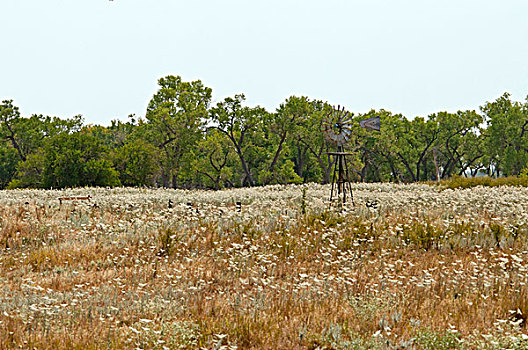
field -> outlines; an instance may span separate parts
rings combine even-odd
[[[526,318],[528,314],[528,189],[520,187],[482,187],[454,190],[425,185],[353,184],[355,204],[339,209],[328,205],[329,186],[275,186],[214,192],[155,189],[78,189],[63,191],[0,191],[0,348],[49,349],[349,349],[528,349]],[[90,195],[91,199],[59,202],[58,197]]]

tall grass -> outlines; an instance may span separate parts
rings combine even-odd
[[[326,200],[330,188],[322,186],[282,186],[215,192],[133,189],[73,189],[65,194],[90,194],[94,200],[60,205],[55,201],[63,192],[39,191],[1,192],[0,205],[0,348],[77,349],[415,349],[528,348],[526,322],[528,311],[527,262],[528,252],[526,199],[528,190],[505,188],[442,191],[426,185],[354,185],[355,206],[332,206]],[[366,206],[375,199],[378,207]],[[168,198],[176,205],[169,209]],[[241,213],[235,203],[241,201]]]

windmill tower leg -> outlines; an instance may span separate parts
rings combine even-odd
[[[339,182],[338,167],[338,163],[339,157],[336,155],[333,156],[336,157],[337,157],[334,162],[334,169],[332,179],[331,189],[330,202],[331,203],[333,199],[334,191],[334,186],[337,185],[337,187],[336,189],[338,193],[338,199],[339,197]],[[337,179],[336,178],[337,175]],[[336,181],[337,180],[337,184]]]
[[[344,157],[344,166],[345,172],[344,170],[345,176],[345,182],[344,186],[347,187],[350,194],[350,197],[353,205],[355,205],[353,194],[350,181],[348,165],[347,162],[346,157]],[[344,193],[346,193],[346,189],[345,187]]]
[[[350,182],[348,164],[346,158],[347,153],[343,152],[343,149],[340,149],[339,152],[331,153],[335,158],[334,169],[333,173],[330,200],[331,204],[335,195],[341,204],[345,204],[347,200],[347,192],[348,192],[354,206],[355,205],[351,186]]]
[[[347,192],[348,192],[353,205],[355,205],[350,181],[348,163],[347,164],[346,154],[342,148],[340,147],[339,152],[331,153],[335,158],[334,168],[331,188],[330,203],[332,203],[334,196],[334,190],[336,193],[337,199],[340,200],[340,204],[345,204],[347,200]]]
[[[339,169],[338,184],[339,182],[338,191],[338,196],[342,195],[343,201],[343,205],[346,201],[346,192],[345,183],[346,179],[345,179],[343,159],[344,157],[341,155],[338,156],[339,165]]]

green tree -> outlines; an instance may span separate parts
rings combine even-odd
[[[14,177],[17,171],[17,165],[19,161],[19,156],[14,148],[1,144],[0,145],[0,189],[5,189]]]
[[[26,160],[26,155],[21,146],[20,147],[19,136],[16,131],[17,125],[21,118],[18,106],[13,105],[13,100],[4,100],[0,106],[0,137],[10,142],[12,146],[17,152],[21,160],[24,161]]]
[[[298,175],[304,174],[304,182],[311,181],[321,181],[324,183],[329,183],[332,169],[336,159],[327,153],[332,150],[330,145],[326,141],[322,131],[322,123],[327,114],[331,111],[332,107],[327,103],[315,99],[311,103],[311,110],[304,121],[298,128],[294,140],[296,152],[297,156],[294,157]]]
[[[46,164],[45,150],[41,148],[30,154],[25,161],[18,161],[16,176],[9,182],[8,188],[12,189],[17,188],[44,188],[43,175]]]
[[[11,144],[11,145],[17,152],[21,161],[25,161],[31,153],[44,146],[45,140],[53,137],[61,133],[66,133],[78,131],[81,129],[83,121],[81,116],[76,116],[70,119],[62,119],[54,117],[39,115],[33,115],[28,118],[21,117],[18,108],[12,104],[12,100],[4,101],[0,107],[0,137]]]
[[[430,118],[437,121],[439,126],[439,136],[437,144],[433,146],[434,156],[436,156],[436,151],[442,153],[443,163],[439,165],[435,159],[435,163],[438,169],[437,179],[441,178],[443,179],[451,177],[454,171],[462,173],[474,163],[479,157],[473,154],[475,150],[473,146],[480,131],[479,126],[483,121],[483,117],[474,111],[458,111],[457,113],[439,112]]]
[[[89,134],[82,132],[77,132],[70,134],[61,134],[53,138],[45,147],[44,163],[44,170],[42,176],[42,186],[45,188],[57,188],[91,186],[116,186],[120,185],[119,176],[109,159],[109,151],[108,147],[104,146],[100,140]]]
[[[486,148],[493,166],[496,170],[496,174],[513,175],[517,175],[528,165],[528,101],[524,104],[517,102],[511,101],[509,93],[506,93],[494,101],[486,103],[481,109],[487,118],[486,143]]]
[[[200,177],[196,181],[209,188],[218,189],[235,186],[232,180],[233,174],[233,165],[237,162],[236,155],[232,150],[232,145],[229,139],[221,132],[214,128],[209,128],[197,146],[196,151],[193,155],[194,161],[192,171],[196,173]]]
[[[212,90],[204,86],[201,81],[185,82],[178,76],[168,76],[158,80],[160,88],[151,100],[148,106],[146,116],[148,127],[148,135],[151,142],[162,151],[161,162],[163,185],[168,188],[170,180],[173,187],[177,187],[179,172],[186,154],[194,147],[200,138],[202,128],[207,116],[207,112],[211,99]]]
[[[42,182],[41,176],[43,171],[42,150],[50,139],[62,133],[67,133],[78,131],[82,125],[82,117],[76,116],[70,119],[63,119],[40,115],[33,115],[28,118],[21,117],[18,108],[12,104],[12,100],[6,100],[0,106],[0,138],[5,142],[6,150],[3,154],[3,167],[0,171],[5,176],[11,175],[11,178],[5,177],[2,182],[4,187],[9,183],[11,187],[39,187]],[[13,170],[14,159],[13,154],[17,155],[16,171]]]
[[[438,123],[434,118],[428,119],[417,117],[411,121],[403,118],[402,125],[397,130],[398,134],[396,135],[398,151],[397,155],[407,171],[412,182],[417,181],[428,180],[426,172],[427,172],[426,163],[428,154],[432,152],[432,148],[439,137],[439,127]]]
[[[158,159],[159,153],[159,149],[153,145],[141,139],[136,139],[127,143],[115,151],[114,158],[115,169],[118,171],[121,184],[125,186],[154,186],[160,170]]]
[[[112,120],[110,126],[92,125],[87,125],[83,127],[83,132],[91,135],[101,140],[103,144],[113,149],[117,149],[126,145],[129,141],[137,138],[137,132],[140,127],[139,122],[136,121],[135,115],[128,115],[128,121],[124,122],[117,120]]]
[[[258,106],[253,108],[242,106],[245,96],[242,94],[232,97],[227,97],[221,102],[217,103],[216,107],[211,108],[209,115],[209,121],[213,127],[223,134],[230,140],[239,159],[243,172],[243,176],[242,185],[254,186],[255,182],[249,162],[250,160],[254,165],[256,160],[261,164],[258,145],[254,142],[258,137],[258,133],[262,131],[262,124],[268,114],[265,109]]]
[[[484,143],[486,137],[485,130],[479,126],[478,131],[472,131],[465,135],[465,138],[463,146],[463,153],[464,155],[460,161],[460,168],[458,175],[462,176],[469,172],[472,177],[475,177],[478,172],[487,168],[489,164],[489,156],[486,151]]]
[[[273,144],[274,148],[272,152],[273,156],[267,170],[267,176],[265,176],[265,184],[269,183],[273,180],[278,181],[280,176],[287,181],[294,181],[298,182],[301,178],[306,157],[307,150],[304,146],[304,152],[298,149],[297,157],[292,157],[297,161],[296,164],[288,162],[281,165],[283,171],[275,171],[284,148],[289,149],[287,142],[288,138],[294,140],[298,139],[301,126],[305,124],[310,115],[314,112],[313,105],[307,97],[303,96],[301,97],[291,96],[282,103],[274,114],[270,114],[270,122],[265,124],[270,126],[270,136],[274,136]],[[294,174],[289,170],[285,169],[293,165]],[[296,146],[300,146],[299,142]]]
[[[381,124],[380,131],[369,131],[362,129],[358,132],[363,167],[360,174],[362,181],[405,181],[405,168],[398,155],[403,153],[401,145],[408,146],[408,142],[404,139],[408,136],[406,133],[404,124],[406,120],[400,113],[395,115],[388,111],[382,109],[378,111],[373,110],[358,117],[361,120],[379,116]]]

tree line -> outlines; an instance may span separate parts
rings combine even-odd
[[[42,115],[22,116],[12,100],[4,100],[0,106],[0,188],[57,188],[87,186],[158,186],[178,188],[222,188],[310,182],[330,183],[335,159],[327,153],[336,150],[324,137],[320,126],[333,107],[327,102],[302,96],[290,96],[273,112],[264,108],[246,106],[244,94],[235,95],[213,105],[211,89],[198,80],[187,82],[176,76],[166,76],[158,80],[159,89],[150,100],[144,116],[130,115],[126,122],[115,120],[108,126],[85,124],[81,116],[64,119]],[[345,147],[355,155],[349,157],[355,181],[374,182],[409,182],[446,179],[454,175],[465,176],[506,176],[519,175],[528,165],[528,102],[512,101],[510,94],[506,93],[494,101],[487,102],[477,111],[440,112],[410,120],[403,116],[383,109],[354,114],[352,139]],[[379,115],[381,122],[381,132],[368,131],[359,127],[359,121]]]

